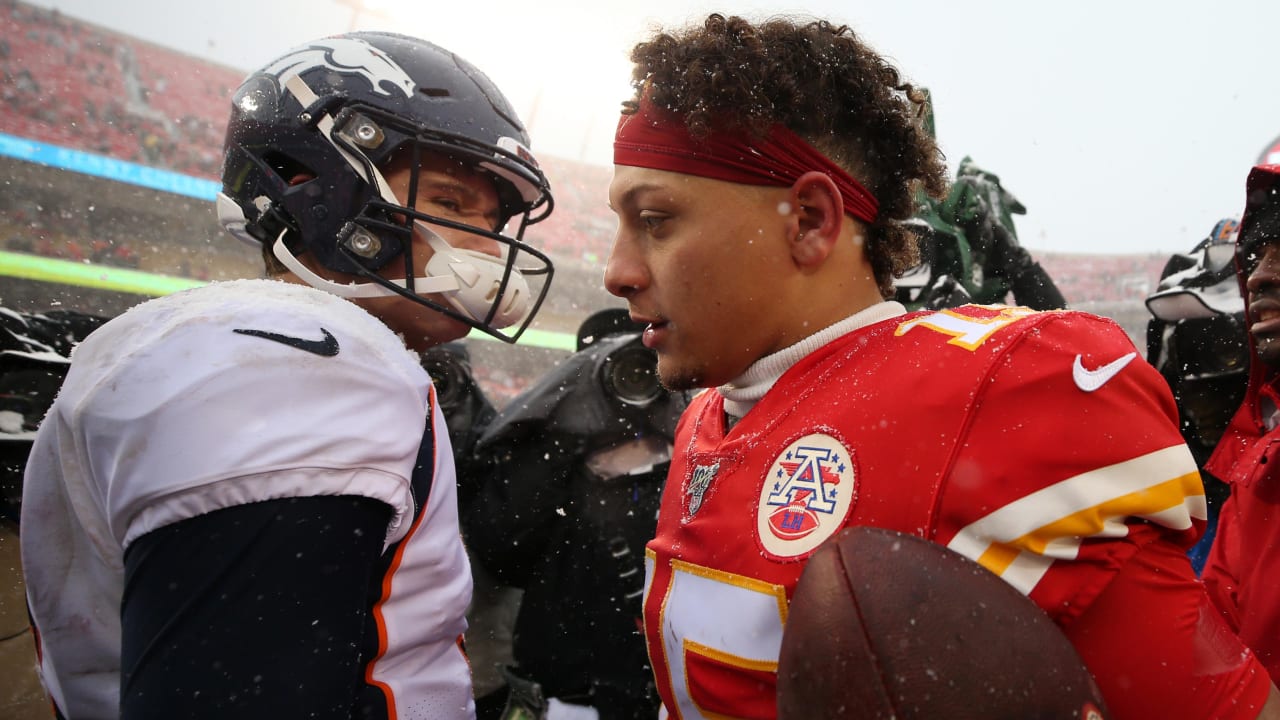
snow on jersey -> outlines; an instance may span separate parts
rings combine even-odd
[[[791,595],[806,559],[820,543],[847,525],[873,525],[909,532],[948,546],[992,570],[1064,624],[1084,611],[1126,559],[1157,535],[1189,547],[1206,517],[1203,492],[1194,461],[1179,435],[1173,399],[1155,369],[1135,358],[1133,343],[1110,321],[1074,312],[1033,313],[1025,308],[970,306],[961,309],[914,313],[853,331],[801,360],[727,434],[721,394],[701,393],[681,420],[655,538],[648,546],[644,614],[646,639],[665,709],[671,717],[773,718],[778,653]]]
[[[392,507],[385,552],[395,555],[382,599],[370,613],[379,624],[380,654],[366,675],[397,703],[464,709],[470,704],[469,670],[457,644],[471,592],[470,572],[458,531],[453,460],[441,411],[429,402],[430,380],[416,358],[391,331],[356,305],[310,288],[266,279],[215,284],[143,303],[103,326],[77,347],[68,377],[36,440],[25,480],[22,525],[24,562],[31,611],[42,642],[41,674],[59,707],[73,717],[110,717],[118,713],[121,599],[124,551],[133,540],[157,528],[222,508],[277,498],[320,495],[363,495]],[[414,465],[428,420],[436,427],[433,477],[414,478]]]

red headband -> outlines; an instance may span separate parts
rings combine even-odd
[[[637,113],[621,117],[614,137],[614,164],[669,171],[749,185],[788,186],[806,172],[816,170],[826,173],[834,182],[841,193],[845,212],[867,223],[874,223],[878,213],[878,202],[865,187],[796,134],[781,124],[775,125],[765,138],[756,139],[743,130],[713,132],[703,140],[694,140],[681,116],[656,109],[645,97]]]

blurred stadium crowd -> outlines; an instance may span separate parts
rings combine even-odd
[[[0,94],[0,131],[15,136],[205,179],[217,178],[225,123],[225,100],[244,75],[241,70],[211,63],[13,0],[0,1]],[[125,212],[112,216],[113,194],[92,210],[70,206],[73,184],[83,180],[62,172],[25,188],[20,184],[0,199],[0,249],[109,264],[198,279],[220,279],[254,271],[254,264],[212,259],[183,246],[179,235],[206,235],[208,251],[227,253],[207,206],[193,203],[191,211],[158,223],[153,216],[134,228]],[[556,191],[557,212],[529,232],[563,269],[584,269],[586,278],[597,281],[615,222],[604,201],[611,169],[544,155],[544,165]],[[1036,253],[1071,305],[1114,317],[1137,339],[1146,318],[1140,301],[1154,289],[1167,255],[1090,255]],[[571,329],[595,304],[614,304],[606,296],[585,294],[561,308],[563,330]],[[581,295],[574,281],[565,276],[552,295]],[[154,207],[172,203],[169,197]]]

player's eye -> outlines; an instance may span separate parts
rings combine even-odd
[[[461,211],[462,207],[460,202],[454,198],[448,197],[438,197],[432,199],[432,203],[451,212],[457,213]]]
[[[664,224],[669,218],[663,214],[650,211],[641,211],[639,218],[640,222],[649,233],[657,233],[662,229]]]

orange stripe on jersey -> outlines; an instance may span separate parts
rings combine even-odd
[[[395,696],[393,689],[385,683],[375,679],[373,674],[378,661],[384,657],[389,647],[386,623],[382,607],[392,594],[392,580],[401,565],[404,553],[409,545],[409,540],[419,529],[427,514],[425,510],[430,501],[430,495],[423,502],[422,511],[418,512],[411,527],[394,551],[392,560],[382,580],[381,596],[372,608],[378,639],[378,649],[374,657],[366,664],[365,679],[368,684],[380,689],[387,701],[388,720],[397,720]],[[434,425],[436,397],[434,385],[429,385],[427,412],[428,421],[432,423],[433,436],[438,430]],[[436,467],[435,447],[433,443],[432,454],[432,467]]]
[[[1061,557],[1065,556],[1049,546],[1064,538],[1108,537],[1126,533],[1116,525],[1126,517],[1151,518],[1168,517],[1163,523],[1180,530],[1190,528],[1191,512],[1178,513],[1176,509],[1185,507],[1191,490],[1199,487],[1199,473],[1190,473],[1143,490],[1125,495],[1063,518],[1019,539],[1014,544],[1039,554]]]
[[[738,668],[762,672],[776,672],[778,665],[777,661],[755,660],[743,658],[685,638],[682,645],[686,652],[709,658],[718,662]]]
[[[1016,560],[1020,553],[1018,549],[1004,544],[992,544],[976,561],[995,574],[1000,575]]]
[[[947,547],[977,561],[1028,595],[1054,559],[1076,558],[1081,540],[1091,537],[1122,537],[1128,533],[1125,518],[1141,518],[1177,530],[1191,529],[1193,519],[1205,519],[1203,489],[1193,460],[1185,445],[1178,445],[1063,480],[1013,502],[966,526],[947,543]]]

